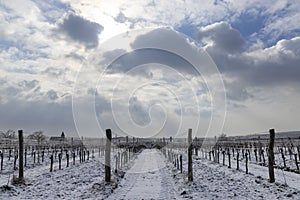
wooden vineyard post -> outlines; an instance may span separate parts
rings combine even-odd
[[[170,162],[173,162],[173,154],[172,156],[173,152],[173,143],[172,142],[173,140],[171,135],[169,141],[170,139]]]
[[[298,146],[297,145],[297,149],[299,161],[300,161],[300,147]]]
[[[248,174],[248,153],[245,153],[245,157],[246,165],[246,174]]]
[[[237,159],[236,157],[237,163],[237,170],[239,170],[239,152],[237,152]]]
[[[3,156],[4,152],[0,152],[1,164],[0,170],[2,171],[3,169],[3,160],[4,154]]]
[[[53,170],[53,153],[50,157],[50,172],[54,171]]]
[[[11,153],[11,149],[9,149],[9,154],[8,159],[10,162]]]
[[[117,157],[117,164],[119,170],[120,167],[120,152],[118,152]]]
[[[61,170],[61,163],[62,157],[62,153],[60,153],[58,154],[59,164],[59,170]]]
[[[177,170],[179,170],[180,169],[179,164],[179,160],[178,156],[176,156],[177,164]]]
[[[38,164],[40,164],[40,147],[38,145],[37,156],[38,160]]]
[[[24,179],[24,170],[23,159],[24,151],[23,153],[24,149],[23,133],[23,130],[18,130],[19,144],[19,181],[23,181]]]
[[[106,129],[106,136],[107,140],[106,140],[105,157],[105,180],[106,182],[110,182],[111,180],[111,167],[110,163],[111,159],[111,140],[112,138],[111,129]]]
[[[74,150],[73,155],[73,165],[75,165],[75,157],[76,155]]]
[[[182,156],[181,154],[179,158],[180,160],[180,172],[181,174],[183,170],[182,169]]]
[[[274,145],[275,135],[275,131],[274,129],[270,129],[269,131],[270,135],[269,147],[268,151],[269,150],[268,162],[269,174],[269,181],[270,183],[274,183],[275,182],[274,165]]]
[[[16,153],[14,156],[14,170],[18,169],[16,167],[17,158],[18,158]]]
[[[67,162],[67,167],[69,167],[69,154],[67,152],[66,156]]]
[[[45,152],[43,149],[42,154],[42,164],[44,162],[44,158]]]
[[[225,165],[225,150],[222,151],[222,155],[223,157],[222,156],[223,160],[222,164]]]
[[[192,140],[192,129],[189,129],[188,132],[188,181],[193,181],[193,176],[192,161],[192,153],[193,149]]]
[[[27,148],[25,148],[24,159],[24,166],[28,165],[27,164]]]
[[[256,163],[258,162],[257,153],[257,149],[255,147],[254,151],[255,155]]]
[[[284,154],[283,149],[280,149],[280,152],[283,160],[284,166],[285,169],[286,167],[286,162]]]
[[[228,168],[231,168],[231,158],[230,151],[228,151],[228,160],[229,164]]]
[[[79,152],[80,164],[82,161],[82,154],[81,156],[82,153],[80,149]]]

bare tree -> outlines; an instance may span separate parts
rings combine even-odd
[[[1,138],[14,139],[16,138],[15,131],[10,129],[5,132],[1,131],[0,134],[0,136]]]
[[[46,137],[43,133],[43,131],[36,131],[34,132],[27,137],[29,139],[36,140],[38,143],[39,146],[44,140],[45,142]]]
[[[36,131],[34,132],[27,137],[29,139],[36,140],[38,144],[37,146],[38,150],[38,164],[40,161],[40,157],[39,150],[40,152],[40,147],[42,143],[46,138],[46,137],[43,133],[43,131]]]

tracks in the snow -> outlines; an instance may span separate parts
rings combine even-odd
[[[171,174],[166,167],[165,162],[161,154],[158,150],[152,149],[146,149],[138,156],[132,168],[128,170],[124,178],[121,182],[119,186],[114,192],[108,199],[172,199],[179,199],[178,195],[174,188],[173,180]]]

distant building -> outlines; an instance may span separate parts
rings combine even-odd
[[[50,141],[65,141],[66,140],[64,132],[63,131],[60,137],[55,136],[51,137],[50,136]]]

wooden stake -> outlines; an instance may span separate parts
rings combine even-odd
[[[54,171],[53,170],[53,153],[50,157],[50,172]]]
[[[248,153],[245,153],[246,163],[246,174],[248,174]]]
[[[188,181],[193,181],[193,176],[192,161],[192,153],[193,149],[192,140],[192,129],[189,129],[188,132]]]
[[[106,140],[105,157],[105,180],[106,182],[110,182],[111,180],[111,163],[110,165],[111,159],[111,140],[112,138],[111,129],[106,129],[106,136],[107,140]]]
[[[269,147],[268,151],[269,150],[268,162],[269,162],[268,166],[269,170],[269,181],[270,183],[274,183],[275,182],[274,165],[274,145],[275,135],[275,131],[274,129],[270,129],[269,131],[270,135]]]
[[[24,151],[23,153],[24,149],[23,133],[23,130],[18,130],[19,144],[19,181],[23,181],[24,179],[24,167],[23,159]]]

